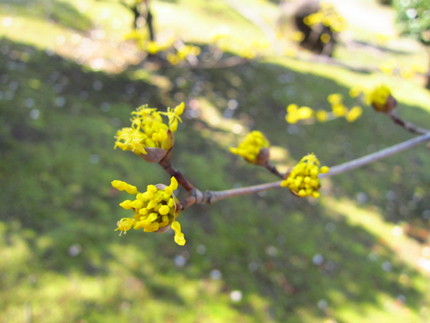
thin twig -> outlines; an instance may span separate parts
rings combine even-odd
[[[268,161],[264,166],[267,170],[276,176],[282,179],[286,178],[285,177],[285,174],[280,173],[278,169],[273,164]]]
[[[415,134],[425,134],[429,132],[430,130],[422,128],[421,128],[410,122],[405,121],[398,116],[392,111],[388,113],[387,113],[396,124],[399,125],[404,128],[408,131]]]
[[[330,171],[327,173],[318,175],[320,178],[324,178],[347,172],[356,168],[361,167],[376,161],[411,148],[415,146],[430,140],[430,132],[422,135],[395,145],[345,163],[331,167]],[[253,194],[272,189],[279,188],[282,181],[277,181],[269,183],[245,187],[220,191],[212,191],[200,192],[199,190],[195,189],[191,191],[191,195],[182,207],[184,209],[194,204],[210,204],[225,199],[237,196]]]
[[[175,177],[178,182],[178,184],[182,186],[187,192],[191,192],[196,189],[194,185],[179,171],[174,168],[171,163],[171,157],[172,149],[170,149],[167,153],[165,157],[159,162],[159,165],[171,176]]]
[[[188,180],[186,178],[181,172],[173,168],[171,164],[169,162],[168,164],[164,164],[162,165],[160,164],[164,169],[169,175],[175,177],[179,184],[188,192],[189,192],[195,189],[194,185]]]
[[[221,191],[209,191],[203,192],[206,196],[208,203],[213,203],[225,199],[237,196],[253,194],[272,189],[281,187],[280,185],[282,181],[278,181],[276,182],[268,183],[264,184],[256,185],[240,188],[232,189]]]
[[[366,165],[378,160],[388,157],[392,155],[413,147],[417,145],[430,140],[430,132],[395,145],[376,152],[354,160],[338,165],[331,167],[329,172],[325,174],[320,174],[320,178],[332,176],[349,171],[356,168]]]

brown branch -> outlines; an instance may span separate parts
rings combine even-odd
[[[396,124],[399,125],[408,131],[415,134],[425,134],[430,132],[430,130],[419,127],[414,124],[410,122],[405,121],[398,116],[392,111],[388,112],[390,113],[387,113]]]
[[[282,179],[286,178],[285,177],[285,174],[280,173],[277,168],[273,164],[268,161],[264,166],[267,170],[276,176]]]
[[[195,186],[179,171],[174,168],[171,163],[171,155],[172,149],[170,149],[167,153],[165,157],[159,162],[159,165],[171,176],[175,177],[178,182],[178,184],[182,186],[187,192],[192,192],[190,191],[196,190]]]

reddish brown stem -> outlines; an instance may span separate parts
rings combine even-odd
[[[285,174],[280,173],[276,167],[268,161],[264,166],[267,170],[276,176],[282,179],[286,178],[285,177]]]
[[[174,168],[173,167],[171,163],[171,155],[172,149],[170,149],[167,153],[166,155],[159,163],[168,174],[175,177],[178,182],[178,184],[182,186],[187,192],[192,192],[190,191],[196,190],[195,186],[179,171]]]
[[[392,111],[388,112],[390,113],[387,113],[395,123],[399,125],[408,131],[415,134],[425,134],[429,132],[430,130],[425,129],[417,126],[412,123],[408,122],[405,121],[398,116]]]

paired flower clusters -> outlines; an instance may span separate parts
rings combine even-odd
[[[237,148],[230,147],[230,152],[237,155],[241,156],[246,159],[249,163],[256,164],[262,164],[267,161],[268,155],[268,148],[270,144],[262,132],[258,131],[252,131],[247,135]]]
[[[362,108],[359,106],[354,106],[349,108],[343,104],[343,95],[336,93],[328,95],[327,100],[331,107],[331,111],[321,110],[313,110],[312,108],[305,106],[300,107],[296,104],[291,104],[286,107],[286,111],[287,113],[285,119],[287,123],[294,124],[302,121],[312,123],[316,121],[323,122],[335,119],[343,116],[348,122],[355,122],[362,114]],[[359,95],[359,89],[353,88],[350,92],[350,97],[355,97]]]
[[[148,152],[148,148],[155,148],[167,150],[173,147],[173,133],[177,130],[178,124],[181,120],[180,116],[184,110],[184,102],[172,109],[170,107],[167,112],[161,112],[154,108],[148,108],[147,106],[143,106],[132,112],[131,127],[127,127],[123,128],[117,132],[116,137],[115,148],[119,148],[126,151],[131,151],[138,155],[146,155]],[[163,116],[167,118],[167,123],[163,120]],[[152,161],[160,161],[158,160],[149,160]]]
[[[321,165],[317,157],[313,154],[308,154],[302,158],[298,164],[293,168],[286,179],[281,182],[281,187],[288,187],[292,193],[300,197],[311,196],[317,199],[320,195],[319,190],[320,186],[320,182],[318,176],[321,173],[327,173],[330,169],[326,166],[321,166]]]
[[[282,187],[288,187],[293,194],[300,197],[311,196],[317,199],[320,195],[319,190],[320,187],[319,174],[328,172],[330,168],[321,165],[317,157],[313,154],[308,154],[301,159],[300,161],[291,171],[287,173],[288,177],[280,183]],[[251,131],[239,145],[237,148],[229,148],[232,153],[243,157],[250,163],[258,165],[263,165],[268,162],[269,156],[268,148],[270,143],[260,131]]]
[[[113,187],[121,191],[125,191],[130,194],[135,196],[135,200],[126,200],[119,204],[124,209],[131,209],[134,213],[134,217],[123,218],[117,222],[117,227],[116,231],[120,231],[120,234],[125,233],[131,229],[143,229],[144,232],[163,232],[170,228],[175,231],[174,239],[177,244],[183,246],[186,242],[184,235],[181,231],[181,225],[176,219],[179,215],[178,202],[173,193],[178,187],[178,183],[175,177],[171,177],[171,181],[169,186],[160,184],[156,185],[148,185],[146,192],[139,192],[136,187],[120,180],[115,180],[111,182]]]

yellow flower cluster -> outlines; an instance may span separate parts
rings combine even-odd
[[[390,102],[390,98],[392,98],[390,89],[386,85],[382,84],[375,87],[371,90],[368,93],[366,99],[367,103],[373,106],[374,109],[381,112],[386,112],[395,107],[391,104],[395,102]]]
[[[320,182],[318,176],[321,173],[327,173],[330,169],[326,166],[320,166],[320,163],[317,157],[313,154],[308,154],[302,158],[298,164],[294,167],[287,178],[281,182],[281,187],[288,187],[292,193],[300,197],[311,196],[317,199],[320,195],[319,190],[320,186]]]
[[[367,98],[369,103],[373,103],[379,105],[384,105],[386,102],[391,92],[390,90],[386,85],[382,84],[373,88],[368,94],[368,98]]]
[[[363,87],[359,86],[353,86],[349,91],[349,93],[350,97],[355,98],[359,97],[361,94],[365,93],[365,89]]]
[[[154,108],[149,108],[146,106],[139,107],[136,111],[132,112],[131,127],[127,127],[123,128],[117,132],[115,146],[126,151],[131,151],[138,155],[144,154],[148,153],[145,148],[155,148],[170,149],[173,145],[173,141],[172,134],[177,130],[178,124],[181,121],[180,116],[183,112],[185,107],[183,102],[173,109],[169,108],[167,112],[161,112]],[[167,123],[164,123],[163,116],[167,117]]]
[[[131,40],[135,41],[137,45],[141,50],[153,55],[154,55],[160,52],[168,50],[173,44],[173,40],[169,39],[163,42],[149,40],[147,33],[143,32],[139,30],[132,30],[124,35],[124,40]]]
[[[334,117],[343,117],[349,122],[353,122],[357,120],[361,116],[362,112],[362,108],[359,106],[354,106],[350,109],[343,104],[343,95],[336,93],[328,96],[327,99],[328,103],[330,103],[332,111],[331,112]],[[353,96],[355,95],[354,91],[358,91],[358,89],[353,89],[353,91],[350,91],[350,95]]]
[[[343,117],[349,122],[353,122],[357,120],[362,114],[362,108],[359,106],[354,106],[350,109],[343,104],[343,95],[336,93],[334,94],[330,94],[327,99],[328,102],[331,106],[331,111],[321,110],[313,110],[312,108],[305,106],[300,107],[296,104],[291,104],[286,107],[286,113],[285,119],[287,123],[294,124],[303,121],[310,123],[317,121],[322,122],[332,120],[336,118]],[[357,93],[358,89],[352,89],[349,94],[353,97],[359,95]]]
[[[201,50],[198,46],[184,44],[178,48],[176,48],[176,52],[172,54],[172,52],[168,53],[166,57],[170,64],[175,65],[179,64],[185,60],[190,56],[197,56],[200,54]]]
[[[149,41],[144,43],[143,44],[141,47],[142,49],[150,54],[154,55],[160,52],[168,50],[172,45],[172,43],[170,42],[163,44],[159,42],[153,41]]]
[[[296,104],[291,104],[286,107],[286,111],[287,113],[285,117],[286,122],[292,124],[294,124],[298,122],[303,120],[307,120],[313,117],[314,116],[314,112],[312,108],[305,106],[300,107]]]
[[[331,5],[322,3],[320,10],[315,13],[309,15],[304,18],[303,22],[309,26],[312,27],[319,25],[323,25],[330,28],[331,32],[339,32],[343,31],[346,27],[346,23],[343,17],[340,16]]]
[[[148,185],[146,192],[138,192],[137,188],[123,181],[115,180],[111,182],[112,186],[120,191],[124,191],[135,196],[135,200],[126,200],[119,204],[124,209],[131,209],[134,213],[134,217],[123,218],[117,222],[117,227],[115,231],[120,231],[120,234],[125,233],[131,229],[143,229],[144,232],[163,232],[170,226],[175,232],[174,240],[179,245],[184,245],[186,242],[184,235],[181,231],[181,224],[175,219],[179,216],[179,211],[177,207],[177,201],[172,191],[177,190],[178,184],[174,176],[171,178],[170,186],[160,185]]]
[[[258,161],[258,159],[261,149],[268,148],[270,144],[262,132],[258,131],[252,131],[245,137],[243,141],[239,144],[237,148],[231,147],[230,150],[231,153],[241,156],[247,160],[250,163],[256,164]]]

